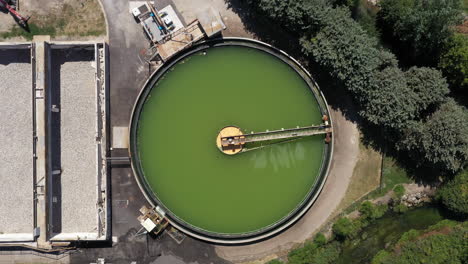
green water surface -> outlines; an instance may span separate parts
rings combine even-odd
[[[287,216],[303,201],[316,184],[321,165],[324,146],[324,136],[315,136],[293,142],[280,144],[232,156],[221,153],[215,145],[215,139],[220,129],[229,125],[239,126],[246,133],[317,124],[321,123],[321,114],[316,100],[306,83],[290,66],[274,56],[252,48],[233,46],[209,48],[204,56],[202,52],[190,56],[167,72],[155,85],[143,107],[137,131],[138,150],[142,168],[146,180],[163,205],[182,221],[197,228],[216,233],[236,234],[257,231],[273,224]]]

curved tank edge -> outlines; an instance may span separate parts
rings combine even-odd
[[[136,163],[138,162],[137,155],[132,155],[136,144],[134,144],[134,135],[136,131],[136,125],[135,120],[138,120],[139,114],[137,111],[144,103],[141,102],[151,90],[147,88],[154,85],[160,77],[172,66],[188,56],[201,50],[216,46],[232,45],[245,46],[259,49],[262,47],[270,50],[260,49],[273,55],[282,60],[293,68],[306,82],[313,93],[316,99],[322,114],[327,114],[333,128],[333,122],[327,102],[317,83],[308,71],[295,59],[283,51],[269,44],[256,40],[245,38],[237,38],[229,37],[227,38],[221,38],[200,42],[189,48],[181,51],[176,55],[167,61],[159,69],[152,73],[141,89],[138,95],[132,110],[129,125],[130,130],[129,137],[130,148],[128,149],[131,162],[131,167],[137,183],[140,189],[148,202],[153,206],[158,206],[158,199],[149,195],[144,180]],[[333,155],[334,143],[334,138],[332,134],[331,142],[325,145],[323,156],[324,157],[318,181],[319,185],[314,186],[306,199],[296,208],[294,213],[286,217],[282,221],[275,223],[268,227],[251,233],[243,234],[222,234],[210,233],[179,222],[184,222],[169,214],[168,217],[170,224],[188,235],[198,239],[218,244],[248,244],[266,239],[282,232],[298,221],[312,206],[320,194],[326,181],[328,176]],[[283,57],[284,57],[291,61],[286,61]]]

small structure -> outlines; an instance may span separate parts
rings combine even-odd
[[[132,12],[133,16],[137,19],[143,28],[149,39],[154,43],[162,41],[165,35],[166,35],[161,24],[159,20],[158,13],[154,12],[150,5],[146,4],[142,5],[133,9]]]
[[[233,155],[241,152],[245,143],[245,137],[242,132],[240,128],[235,126],[229,126],[222,128],[216,139],[216,143],[218,148],[225,154],[229,155]]]
[[[165,61],[180,51],[191,46],[196,42],[203,39],[212,37],[218,34],[223,30],[227,28],[226,27],[219,14],[216,13],[212,7],[201,12],[197,13],[197,18],[191,22],[184,28],[172,32],[166,36],[164,41],[157,44],[157,51],[162,61]]]
[[[138,219],[143,227],[148,233],[152,233],[156,235],[160,234],[169,224],[169,222],[165,215],[164,211],[163,211],[158,207],[150,209],[145,206],[144,206],[140,208],[140,213],[143,214],[139,216]]]

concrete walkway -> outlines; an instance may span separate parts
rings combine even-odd
[[[265,258],[270,259],[274,257],[279,253],[283,251],[290,250],[295,244],[303,242],[317,232],[322,225],[325,224],[343,198],[348,187],[359,153],[359,132],[356,125],[344,117],[341,112],[331,109],[334,128],[334,157],[332,161],[327,181],[318,199],[305,215],[295,224],[290,228],[284,232],[270,239],[254,244],[242,246],[217,246],[216,251],[220,257],[233,262],[244,262],[257,260]]]

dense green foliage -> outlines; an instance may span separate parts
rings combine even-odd
[[[410,59],[410,63],[422,65],[427,64],[432,65],[436,65],[439,57],[452,32],[450,28],[461,21],[461,0],[383,0],[379,2],[381,9],[378,14],[379,20],[382,27],[382,32],[391,39],[395,50],[404,58]]]
[[[387,205],[383,204],[384,205],[375,205],[369,201],[364,201],[360,206],[359,211],[361,215],[364,219],[371,220],[373,220],[382,217],[388,209]]]
[[[359,206],[360,217],[356,219],[350,219],[346,217],[341,217],[333,224],[332,229],[334,235],[340,240],[344,240],[348,238],[354,238],[361,229],[366,226],[374,220],[380,218],[387,212],[388,208],[387,204],[379,205],[374,205],[369,201],[365,201]]]
[[[307,243],[302,247],[294,250],[289,253],[288,260],[288,264],[308,264],[312,263],[317,264],[330,264],[335,262],[339,255],[341,251],[341,247],[339,242],[335,241],[330,243],[323,246],[319,246],[314,243]]]
[[[406,264],[429,263],[433,264],[458,263],[462,264],[468,262],[468,241],[466,238],[468,235],[468,222],[461,223],[445,220],[423,231],[411,230],[402,235],[397,244],[390,250],[381,250],[372,260],[371,264]]]
[[[333,224],[332,230],[334,234],[335,234],[337,238],[342,240],[353,236],[360,228],[356,221],[351,220],[347,217],[343,217],[339,219]]]
[[[324,245],[325,243],[326,245],[327,240],[324,234],[320,233],[319,233],[315,236],[314,240],[314,244],[315,243],[320,246]]]
[[[441,201],[445,207],[454,212],[458,214],[463,214],[468,215],[468,170],[463,171],[463,172],[456,175],[453,180],[450,181],[438,190],[437,196]]]
[[[429,68],[412,68],[405,72],[398,68],[398,63],[394,55],[380,48],[376,39],[368,36],[358,23],[351,18],[349,9],[345,7],[334,7],[325,0],[246,0],[261,13],[288,29],[299,38],[304,55],[309,57],[324,70],[346,87],[360,107],[359,113],[366,121],[385,132],[389,145],[394,146],[403,139],[407,139],[404,144],[399,144],[397,149],[407,154],[415,165],[433,168],[439,171],[453,173],[464,168],[468,160],[463,150],[468,150],[468,133],[461,135],[465,132],[462,123],[468,124],[468,115],[461,114],[454,120],[443,118],[455,116],[448,111],[456,110],[457,114],[467,110],[451,101],[447,102],[448,87],[440,72]]]
[[[442,105],[430,116],[425,120],[414,122],[405,130],[405,136],[403,140],[399,142],[398,147],[401,150],[405,150],[412,159],[420,165],[427,167],[431,165],[454,172],[461,170],[465,167],[468,160],[468,113],[467,109],[457,104],[452,100],[450,100]]]
[[[468,93],[468,36],[460,34],[455,34],[450,40],[447,45],[446,48],[440,58],[439,67],[443,73],[450,85],[452,89],[456,91]]]

